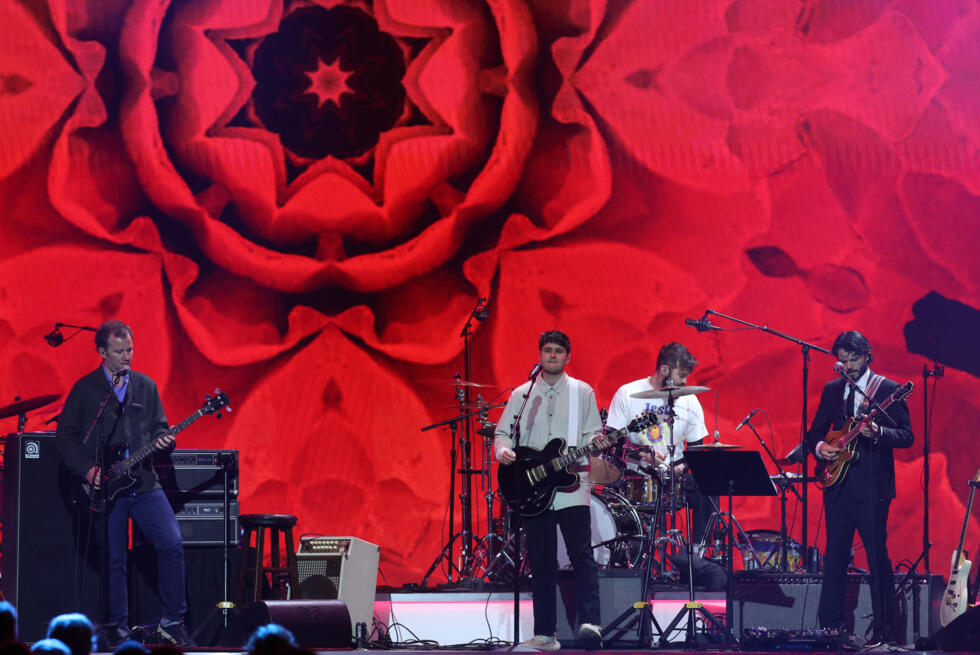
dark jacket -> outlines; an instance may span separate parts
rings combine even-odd
[[[104,439],[111,446],[127,445],[131,453],[167,432],[169,428],[155,381],[142,373],[131,371],[124,401],[120,403],[114,393],[110,396],[103,415],[92,431],[91,437],[83,444],[83,440],[93,422],[101,402],[112,389],[101,364],[97,369],[78,380],[70,391],[60,416],[57,433],[58,448],[64,462],[73,473],[82,477],[97,463],[99,442]],[[139,474],[140,480],[134,491],[143,492],[160,487],[150,456],[140,464]]]
[[[877,443],[873,445],[870,438],[861,436],[856,439],[857,457],[851,461],[842,481],[823,492],[836,498],[840,495],[856,500],[887,499],[895,498],[896,493],[893,448],[910,448],[914,440],[908,408],[904,400],[891,404],[886,412],[895,422],[894,426],[884,417],[879,417],[874,421],[882,428]],[[810,451],[813,455],[815,446],[826,437],[829,431],[842,429],[845,423],[843,399],[845,382],[841,377],[827,383],[824,388],[816,414],[805,438]],[[874,397],[879,404],[883,403],[900,385],[886,378],[880,385]],[[858,393],[854,403],[859,403],[862,398]]]

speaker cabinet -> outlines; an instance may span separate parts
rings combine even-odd
[[[300,648],[309,649],[350,649],[352,644],[351,618],[345,603],[339,600],[304,600],[260,601],[246,607],[239,617],[243,639],[242,644],[256,628],[269,623],[278,623],[292,632]]]
[[[960,651],[975,652],[980,651],[980,606],[975,606],[967,609],[964,614],[960,615],[946,626],[937,631],[935,638],[940,648],[945,651]]]
[[[613,569],[600,569],[599,576],[600,608],[605,623],[628,609],[636,602],[643,599],[642,590],[643,570]],[[575,640],[578,626],[573,576],[571,569],[558,572],[558,613],[557,637],[559,641],[567,641],[570,645]]]
[[[819,627],[817,611],[822,586],[822,576],[754,572],[750,574],[737,574],[734,593],[733,623],[738,636],[744,628],[764,626],[769,628],[799,630]],[[898,597],[897,638],[899,643],[911,643],[916,636],[930,636],[938,625],[939,606],[944,588],[942,576],[932,575],[927,578],[920,576],[915,584],[907,585]],[[872,621],[870,590],[866,576],[849,575],[845,596],[845,614],[848,630],[857,637],[864,637]],[[896,586],[901,577],[896,575]]]
[[[365,623],[371,629],[380,553],[380,547],[355,537],[302,537],[296,556],[300,595],[304,599],[338,599],[344,601],[349,610],[352,630],[355,623]]]
[[[4,450],[3,499],[2,589],[5,598],[16,606],[19,614],[19,636],[24,641],[35,641],[44,637],[48,621],[60,612],[79,611],[97,618],[99,587],[98,523],[90,518],[87,511],[75,511],[71,498],[75,479],[60,460],[54,433],[20,433],[7,435]]]

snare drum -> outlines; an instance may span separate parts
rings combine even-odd
[[[630,502],[622,495],[610,489],[604,489],[600,491],[593,491],[590,501],[591,531],[594,558],[599,566],[605,568],[631,568],[640,563],[644,550],[643,546],[645,537],[644,529],[638,514]],[[571,568],[571,563],[559,528],[557,555],[558,565],[561,569]]]
[[[745,570],[783,570],[781,545],[782,541],[781,535],[778,531],[763,529],[746,531],[750,546],[741,546]],[[797,541],[790,539],[786,549],[788,566],[787,572],[795,572],[800,570],[803,564],[801,545]]]
[[[653,477],[633,471],[627,471],[618,487],[621,494],[634,505],[651,505],[656,502],[658,495],[658,481]]]

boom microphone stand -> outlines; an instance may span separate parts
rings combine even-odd
[[[830,351],[797,338],[771,329],[766,326],[757,325],[732,316],[722,314],[710,309],[706,309],[704,316],[700,321],[694,321],[690,323],[700,331],[707,331],[713,329],[724,329],[713,325],[705,319],[710,315],[715,315],[732,321],[753,329],[768,333],[795,343],[801,347],[802,363],[802,391],[800,445],[803,454],[802,459],[802,473],[803,479],[807,479],[809,466],[807,457],[811,454],[805,446],[805,437],[807,429],[808,411],[808,385],[810,354],[811,350],[832,356]],[[802,490],[802,504],[803,512],[801,548],[804,555],[808,550],[808,487],[805,483]]]

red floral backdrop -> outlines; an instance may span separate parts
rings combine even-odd
[[[97,361],[87,332],[53,350],[41,338],[58,321],[88,326],[118,316],[135,327],[137,367],[158,380],[172,422],[193,411],[214,386],[229,392],[235,411],[226,420],[200,422],[181,437],[181,446],[240,449],[242,511],[296,513],[302,532],[355,535],[381,545],[383,579],[392,584],[419,580],[446,538],[450,434],[419,428],[452,415],[453,387],[419,380],[446,379],[462,368],[462,329],[478,297],[488,297],[490,318],[474,326],[472,377],[504,391],[527,375],[540,331],[558,326],[573,338],[572,374],[591,382],[603,407],[621,383],[650,373],[660,344],[681,339],[702,362],[690,380],[717,390],[717,422],[722,440],[758,448],[751,434],[733,427],[753,407],[769,413],[776,453],[786,453],[799,441],[801,354],[796,344],[756,331],[698,334],[682,323],[710,307],[827,347],[838,332],[857,327],[873,341],[879,373],[920,384],[909,404],[918,438],[922,434],[921,356],[909,353],[902,333],[915,301],[931,291],[977,306],[980,201],[980,5],[974,0],[720,0],[709,2],[566,0],[417,0],[285,2],[281,0],[0,0],[0,402],[66,390]],[[975,378],[950,366],[932,398],[932,571],[945,572],[962,521],[967,485],[978,464],[972,435],[980,401]],[[916,559],[922,546],[923,443],[897,454],[899,492],[890,520],[892,560]],[[737,502],[736,515],[746,529],[779,527],[776,501]],[[816,353],[809,388],[811,415],[833,360]],[[819,491],[811,492],[810,535],[822,543]],[[55,407],[33,414],[27,428],[43,430]],[[791,502],[792,531],[798,538],[804,517]],[[714,430],[714,395],[701,397]],[[972,525],[967,544],[978,544],[980,529]],[[478,501],[477,531],[487,519]]]

